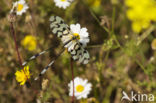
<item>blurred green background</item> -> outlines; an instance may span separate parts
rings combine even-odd
[[[41,56],[29,63],[31,74],[31,87],[21,86],[17,82],[14,75],[16,71],[21,69],[18,60],[15,49],[13,38],[10,32],[10,23],[8,20],[8,16],[12,6],[13,0],[1,0],[0,3],[0,70],[0,103],[71,103],[71,98],[68,94],[68,84],[72,78],[70,66],[70,55],[66,52],[58,58],[52,67],[45,74],[40,80],[36,81],[33,80],[50,61],[61,51],[62,45],[59,39],[54,35],[52,33],[49,26],[49,20],[50,16],[55,15],[62,17],[66,22],[67,24],[80,23],[82,27],[87,27],[90,37],[90,42],[87,48],[90,54],[90,62],[86,65],[82,65],[74,61],[74,75],[87,79],[92,83],[92,90],[87,99],[75,102],[80,103],[121,103],[122,92],[123,90],[130,94],[129,92],[153,94],[156,96],[156,63],[155,59],[156,55],[156,51],[152,49],[151,44],[156,35],[156,26],[153,22],[149,28],[137,34],[132,31],[131,26],[131,21],[128,20],[126,13],[127,8],[125,5],[124,0],[74,0],[66,10],[56,7],[53,0],[26,0],[29,7],[28,11],[21,16],[17,16],[16,20],[14,24],[17,40],[22,61],[26,60],[33,55],[46,49],[53,46],[52,51]],[[37,47],[31,51],[24,47],[21,42],[28,35],[35,36],[37,43]],[[42,90],[42,84],[44,79],[48,79],[46,89]],[[152,45],[156,47],[156,43]]]

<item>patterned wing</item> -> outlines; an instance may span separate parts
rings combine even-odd
[[[88,51],[84,48],[82,46],[78,41],[74,46],[73,44],[73,48],[69,51],[71,55],[74,60],[78,60],[80,63],[87,64],[89,61],[90,57]]]
[[[51,16],[50,19],[51,25],[50,23],[50,27],[52,30],[52,34],[53,32],[56,36],[57,34],[57,37],[61,38],[61,40],[63,43],[65,47],[71,40],[73,36],[71,32],[70,33],[70,29],[69,26],[65,23],[63,19],[57,16]]]

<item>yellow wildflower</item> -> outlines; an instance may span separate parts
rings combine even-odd
[[[133,31],[139,33],[142,29],[146,29],[150,26],[151,22],[152,21],[156,21],[156,1],[154,0],[126,0],[125,2],[126,6],[128,6],[129,7],[127,11],[127,14],[128,20],[129,18],[132,22],[132,27]]]
[[[37,41],[35,37],[31,35],[27,35],[22,41],[21,43],[24,47],[25,48],[30,51],[31,51],[35,50],[37,45]]]
[[[16,71],[15,76],[16,76],[16,80],[21,84],[19,85],[24,85],[26,81],[30,78],[29,66],[25,66],[24,69],[20,70],[21,71]]]

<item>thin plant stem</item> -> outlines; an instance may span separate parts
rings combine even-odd
[[[99,48],[103,46],[103,44],[99,45],[90,45],[85,48]]]
[[[22,65],[22,61],[20,55],[17,43],[16,36],[13,24],[13,22],[10,22],[10,29],[12,30],[10,30],[14,40],[16,50],[19,62],[20,66],[23,67]]]
[[[89,9],[90,12],[93,17],[104,30],[109,34],[110,34],[109,29],[107,27],[103,26],[100,25],[100,20],[99,20],[91,9]]]
[[[112,26],[111,35],[114,37],[115,41],[120,48],[121,46],[119,42],[115,33],[114,32],[114,27],[115,21],[116,11],[116,7],[114,5],[112,13]]]
[[[33,31],[33,35],[37,36],[36,35],[38,34],[37,30],[34,16],[34,12],[33,7],[34,9],[33,5],[34,7],[34,1],[32,0],[30,0],[30,6],[31,4],[30,13],[31,18],[30,23],[31,26]]]
[[[72,102],[70,103],[74,103],[74,95],[75,97],[74,92],[74,72],[73,65],[73,61],[72,56],[70,61],[71,63],[71,69],[72,75],[73,87],[73,91]]]
[[[112,32],[114,35],[114,27],[115,21],[116,9],[117,8],[113,7],[112,18]]]
[[[147,30],[138,38],[137,42],[137,46],[140,45],[140,44],[144,39],[148,37],[155,28],[156,27],[152,26]]]

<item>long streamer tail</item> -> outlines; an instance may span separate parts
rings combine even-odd
[[[35,59],[41,55],[42,55],[47,52],[51,50],[53,48],[51,47],[41,52],[34,55],[24,62],[23,62],[22,66],[24,66],[31,61]]]
[[[49,67],[53,65],[53,64],[57,59],[65,50],[64,47],[61,52],[48,64],[41,72],[35,79],[35,80],[39,80],[37,79],[42,76],[48,69]]]

